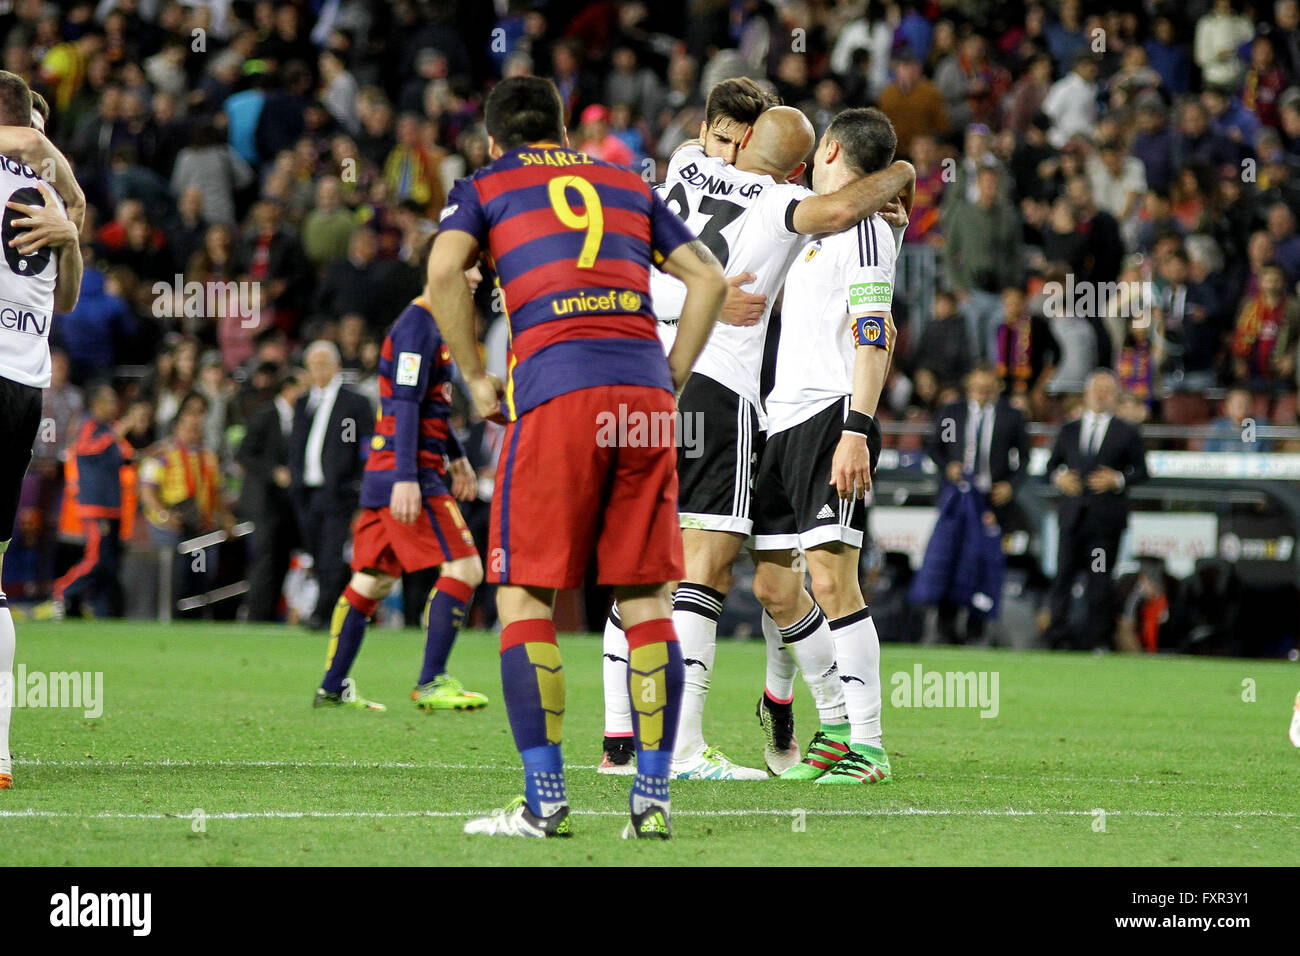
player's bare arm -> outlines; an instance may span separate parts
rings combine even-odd
[[[479,353],[475,332],[473,299],[469,281],[465,273],[479,258],[479,243],[472,235],[459,230],[448,230],[438,233],[429,258],[427,294],[431,309],[443,337],[468,386],[477,412],[481,417],[500,419],[501,382],[486,371]]]
[[[706,342],[714,324],[718,318],[727,294],[728,285],[718,260],[700,240],[694,240],[675,249],[661,264],[662,270],[683,282],[687,288],[687,296],[679,319],[677,336],[668,360],[675,388],[680,391]]]
[[[864,177],[825,195],[810,196],[799,203],[794,212],[792,223],[796,231],[807,236],[840,232],[880,211],[889,203],[915,188],[915,170],[909,162],[899,160],[888,168]]]
[[[29,166],[51,185],[63,200],[67,210],[68,217],[79,231],[84,221],[86,206],[85,196],[74,175],[71,166],[66,158],[42,132],[29,127],[0,126],[0,154],[12,157]]]
[[[875,416],[891,362],[896,333],[890,313],[869,313],[853,318],[856,344],[853,373],[853,389],[850,401],[850,411],[833,458],[830,484],[835,485],[841,499],[863,498],[870,489],[872,465],[869,446],[869,436],[873,431],[878,432]],[[880,331],[876,334],[871,331],[873,322]]]

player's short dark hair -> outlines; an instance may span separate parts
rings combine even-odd
[[[564,132],[564,109],[558,90],[550,79],[532,76],[507,78],[497,85],[489,95],[485,105],[485,126],[499,148],[510,149],[530,142],[549,141],[560,142]]]
[[[891,122],[883,112],[875,108],[851,108],[843,111],[834,118],[824,135],[839,143],[850,166],[861,173],[869,174],[886,168],[893,159],[897,146],[897,135]]]
[[[48,123],[50,117],[51,111],[50,105],[42,94],[32,89],[31,94],[33,112],[41,116],[44,121]]]
[[[21,76],[6,70],[0,70],[0,125],[31,127],[32,103],[32,93],[26,82]]]
[[[723,80],[713,86],[706,100],[705,115],[706,125],[711,127],[718,118],[728,118],[747,126],[752,126],[763,112],[782,103],[779,97],[747,77],[737,77]]]

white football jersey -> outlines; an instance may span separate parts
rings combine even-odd
[[[17,233],[11,222],[16,218],[23,218],[22,214],[6,207],[3,211],[3,224],[0,228],[0,241],[3,245],[4,262],[0,267],[0,377],[22,384],[42,388],[50,385],[51,365],[48,340],[54,310],[54,293],[57,276],[57,252],[47,245],[29,256],[23,256],[9,244]],[[31,168],[7,157],[0,156],[0,203],[13,201],[34,205],[44,205],[45,201],[37,186],[39,178]],[[67,214],[61,199],[55,195],[59,210]]]
[[[854,228],[813,241],[788,269],[773,389],[765,401],[770,436],[811,418],[826,407],[852,393],[856,343],[854,316],[890,311],[897,254],[894,231],[877,213]],[[888,331],[875,319],[866,319],[867,336],[884,341]]]
[[[792,219],[795,206],[813,192],[801,186],[777,182],[769,176],[739,170],[720,159],[707,157],[698,145],[682,147],[672,158],[660,195],[720,261],[728,277],[752,272],[757,278],[747,286],[746,291],[767,296],[768,307],[760,323],[746,328],[717,323],[692,371],[717,381],[758,407],[759,385],[768,317],[791,261],[810,239],[794,232]],[[651,297],[656,316],[663,322],[673,323],[680,315],[686,292],[680,281],[656,270],[651,277]]]

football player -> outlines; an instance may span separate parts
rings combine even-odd
[[[553,614],[556,589],[579,586],[592,559],[597,558],[600,584],[613,585],[626,630],[638,760],[625,838],[667,838],[670,834],[669,773],[680,705],[683,665],[671,613],[670,588],[684,573],[677,507],[676,452],[671,440],[674,400],[721,311],[727,286],[717,260],[637,174],[568,148],[559,93],[548,79],[515,76],[494,87],[484,110],[493,161],[453,187],[430,262],[428,287],[442,332],[484,416],[497,414],[503,396],[506,425],[492,506],[489,576],[499,585],[502,685],[511,726],[524,766],[524,794],[504,809],[466,824],[466,833],[534,837],[563,836],[572,832],[561,751],[565,690]],[[496,269],[511,333],[508,380],[503,389],[483,368],[474,331],[471,298],[460,271],[479,257],[488,251]],[[665,359],[649,297],[652,261],[688,285],[675,344]],[[666,440],[608,441],[610,419],[667,424]]]
[[[859,585],[859,556],[866,524],[865,501],[882,443],[875,417],[896,340],[891,305],[897,249],[914,196],[914,175],[894,197],[894,223],[876,214],[847,231],[817,239],[797,257],[788,274],[773,390],[767,397],[768,439],[760,462],[755,497],[755,593],[784,636],[818,619],[833,639],[834,662],[847,710],[847,726],[823,726],[813,739],[803,760],[783,772],[780,777],[836,784],[888,782],[892,771],[882,741],[878,637]],[[813,173],[814,188],[824,194],[890,166],[898,140],[891,123],[878,109],[849,109],[834,118],[818,146]],[[805,564],[811,576],[812,596],[804,588]]]
[[[447,672],[447,662],[473,593],[484,577],[482,562],[455,499],[473,500],[478,480],[449,425],[453,363],[433,317],[426,294],[412,301],[389,329],[381,348],[379,367],[380,407],[362,482],[361,499],[362,515],[353,532],[352,576],[333,613],[325,676],[315,696],[314,707],[340,706],[383,711],[385,706],[360,696],[349,674],[371,619],[402,573],[437,567],[441,569],[426,606],[427,632],[423,664],[411,695],[417,707],[425,711],[479,709],[488,703],[486,696],[468,690]],[[476,288],[482,277],[475,265],[465,276],[470,289]]]

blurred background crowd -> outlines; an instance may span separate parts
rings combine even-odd
[[[876,104],[888,113],[918,174],[917,203],[906,236],[895,303],[901,346],[881,417],[921,424],[960,394],[968,371],[987,362],[1005,396],[1037,423],[1074,416],[1086,376],[1098,366],[1114,369],[1125,392],[1120,414],[1136,422],[1223,426],[1225,436],[1166,442],[1163,447],[1257,452],[1269,444],[1239,441],[1243,421],[1294,426],[1300,330],[1300,179],[1293,181],[1300,143],[1300,1],[1102,2],[767,0],[496,0],[492,3],[340,0],[106,0],[57,4],[15,0],[0,3],[3,64],[50,100],[49,136],[71,158],[89,202],[83,238],[87,267],[77,310],[54,321],[55,381],[45,397],[47,421],[6,569],[8,591],[41,599],[75,556],[59,546],[79,528],[69,509],[69,452],[92,387],[107,381],[119,399],[120,433],[142,459],[175,436],[192,395],[203,412],[195,441],[214,460],[214,496],[187,532],[200,533],[284,510],[271,488],[285,476],[240,449],[258,410],[298,403],[314,385],[301,357],[311,342],[334,342],[344,385],[375,402],[378,350],[386,327],[422,288],[422,259],[450,185],[488,161],[480,107],[495,79],[528,72],[553,78],[566,104],[572,144],[657,180],[672,149],[698,132],[706,92],[721,78],[750,75],[808,114],[820,134],[840,108]],[[1054,284],[1117,284],[1114,309],[1045,308]],[[505,325],[486,282],[479,292],[484,346],[496,371],[504,367]],[[455,422],[489,491],[494,432],[460,414]],[[245,574],[246,557],[228,557],[209,589]],[[486,519],[484,500],[466,511],[480,539]],[[149,539],[149,508],[123,538]],[[901,450],[922,447],[920,433],[890,440]]]

